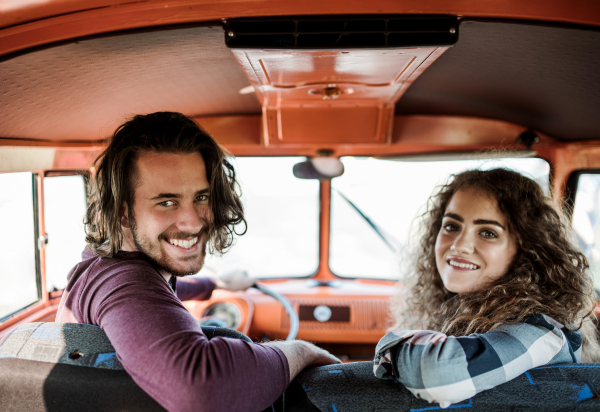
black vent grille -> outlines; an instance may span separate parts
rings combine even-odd
[[[426,46],[450,46],[455,44],[458,39],[459,19],[453,16],[409,15],[400,16],[360,16],[271,18],[237,19],[227,21],[225,27],[225,36],[226,44],[229,48],[288,49],[329,49],[396,48]]]

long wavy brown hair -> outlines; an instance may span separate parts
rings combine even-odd
[[[84,221],[84,226],[88,248],[97,255],[105,257],[113,256],[122,246],[123,236],[120,220],[120,212],[125,202],[132,211],[137,179],[135,162],[141,152],[163,152],[179,154],[199,153],[203,158],[210,187],[209,200],[211,209],[214,215],[208,245],[211,252],[223,253],[232,245],[235,233],[237,225],[243,223],[245,232],[245,220],[234,168],[227,159],[228,153],[193,120],[180,113],[168,112],[158,112],[152,114],[135,116],[120,126],[110,139],[107,147],[95,161],[94,165],[95,171],[88,185],[88,205]]]
[[[455,175],[428,200],[426,212],[420,216],[419,232],[420,240],[410,253],[407,268],[399,293],[392,300],[392,312],[395,323],[391,330],[425,328],[457,336],[487,332],[499,323],[519,323],[529,316],[544,313],[572,330],[580,330],[583,337],[583,361],[600,361],[600,351],[593,313],[596,297],[586,258],[572,243],[568,220],[536,182],[516,172],[505,169],[488,170],[471,170]],[[486,285],[483,290],[457,294],[446,290],[437,269],[435,254],[435,244],[446,208],[452,197],[458,190],[467,188],[478,189],[493,197],[508,220],[508,231],[516,240],[518,248],[515,258],[504,275]]]

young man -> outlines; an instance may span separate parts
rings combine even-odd
[[[206,247],[221,254],[231,246],[236,225],[245,223],[241,201],[236,192],[235,172],[222,149],[192,120],[178,113],[155,113],[136,117],[117,128],[106,149],[95,162],[95,173],[90,183],[89,204],[85,220],[87,248],[80,263],[70,272],[68,285],[57,315],[56,322],[77,322],[98,325],[105,331],[124,367],[140,387],[170,411],[228,411],[263,410],[276,400],[300,371],[307,366],[339,363],[338,359],[309,343],[300,341],[252,344],[238,340],[222,338],[207,339],[195,318],[182,306],[181,300],[209,298],[215,285],[211,279],[183,278],[202,269]],[[221,282],[221,287],[238,290],[247,288],[252,283],[247,277],[239,275]]]

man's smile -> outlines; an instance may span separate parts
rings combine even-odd
[[[188,249],[192,248],[198,241],[199,237],[194,237],[192,238],[187,240],[183,239],[169,238],[167,240],[170,244],[181,248]]]

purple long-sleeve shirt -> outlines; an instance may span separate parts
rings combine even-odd
[[[182,304],[181,300],[210,298],[215,284],[209,279],[183,278],[169,284],[143,254],[138,252],[119,252],[114,258],[101,258],[86,250],[81,261],[69,274],[67,287],[60,304],[56,321],[84,323],[100,326],[106,333],[124,367],[138,385],[169,411],[217,411],[226,410],[261,411],[274,402],[286,388],[289,382],[289,368],[285,355],[275,347],[224,338],[207,339],[196,320]]]

